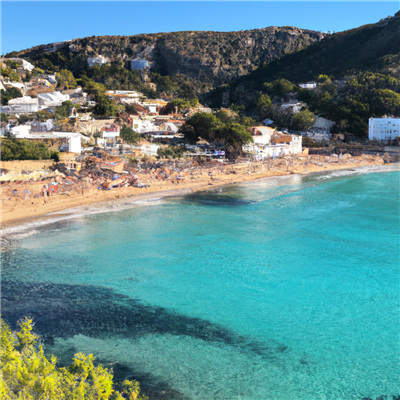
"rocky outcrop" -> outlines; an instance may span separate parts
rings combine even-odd
[[[77,39],[62,43],[57,43],[56,50],[51,44],[38,46],[11,54],[26,58],[34,62],[44,58],[49,58],[53,64],[60,63],[67,64],[70,69],[77,72],[87,68],[86,59],[97,55],[105,56],[113,62],[127,62],[134,58],[146,59],[152,62],[152,70],[165,75],[182,74],[204,83],[204,89],[209,89],[218,85],[226,83],[233,79],[247,74],[262,65],[290,53],[297,52],[315,42],[321,41],[324,37],[322,33],[309,30],[304,30],[293,27],[267,27],[269,28],[235,32],[197,32],[193,31],[169,33],[148,34],[129,36],[102,36]]]

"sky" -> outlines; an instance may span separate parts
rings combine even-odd
[[[113,2],[103,1],[3,1],[1,3],[1,54],[25,49],[38,45],[90,36],[107,35],[136,35],[134,34],[194,30],[233,31],[254,29],[272,26],[293,26],[305,29],[336,32],[353,28],[369,23],[374,23],[399,11],[399,1],[251,1],[197,1],[146,1],[142,2],[130,1]]]

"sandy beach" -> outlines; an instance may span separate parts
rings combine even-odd
[[[336,159],[328,157],[309,156],[307,161],[289,162],[285,159],[270,161],[247,162],[229,165],[215,165],[188,173],[185,179],[179,183],[170,179],[158,180],[148,174],[138,175],[142,182],[151,185],[146,188],[125,187],[117,188],[107,191],[92,188],[81,193],[71,193],[67,195],[56,194],[49,197],[45,205],[43,197],[22,199],[8,195],[13,187],[8,187],[7,192],[2,188],[1,228],[4,235],[57,221],[91,213],[118,210],[122,207],[129,207],[167,197],[183,195],[195,191],[201,191],[223,185],[227,185],[271,177],[298,174],[306,174],[371,166],[381,166],[385,164],[381,157],[365,156]]]

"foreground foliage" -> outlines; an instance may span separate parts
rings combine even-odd
[[[87,356],[82,353],[75,354],[72,365],[67,368],[57,368],[55,356],[46,356],[42,345],[37,345],[38,336],[32,332],[33,324],[31,319],[25,318],[25,320],[19,323],[19,331],[13,333],[5,322],[1,319],[1,358],[0,381],[1,386],[0,397],[4,400],[21,399],[28,400],[39,399],[108,400],[120,400],[124,399],[137,400],[149,400],[140,394],[139,382],[126,380],[116,387],[113,383],[113,375],[109,370],[100,365],[94,366],[95,357],[91,355]]]

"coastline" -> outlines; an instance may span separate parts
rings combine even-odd
[[[154,204],[158,201],[168,197],[175,197],[220,187],[272,178],[297,175],[310,176],[321,173],[326,173],[338,171],[355,171],[359,173],[394,171],[400,170],[400,164],[383,164],[383,162],[357,162],[343,164],[331,165],[322,167],[314,166],[304,166],[283,170],[271,170],[259,172],[242,172],[237,175],[229,175],[225,177],[218,176],[217,179],[200,179],[200,181],[184,183],[178,187],[168,182],[162,182],[156,186],[143,189],[128,187],[105,192],[101,191],[90,192],[83,196],[76,196],[51,203],[41,208],[39,213],[27,209],[21,210],[22,207],[11,213],[7,213],[2,206],[1,215],[2,225],[0,230],[3,241],[7,241],[30,232],[33,233],[38,229],[48,225],[93,214],[116,211],[141,206],[146,206]],[[240,166],[245,168],[250,166]]]

